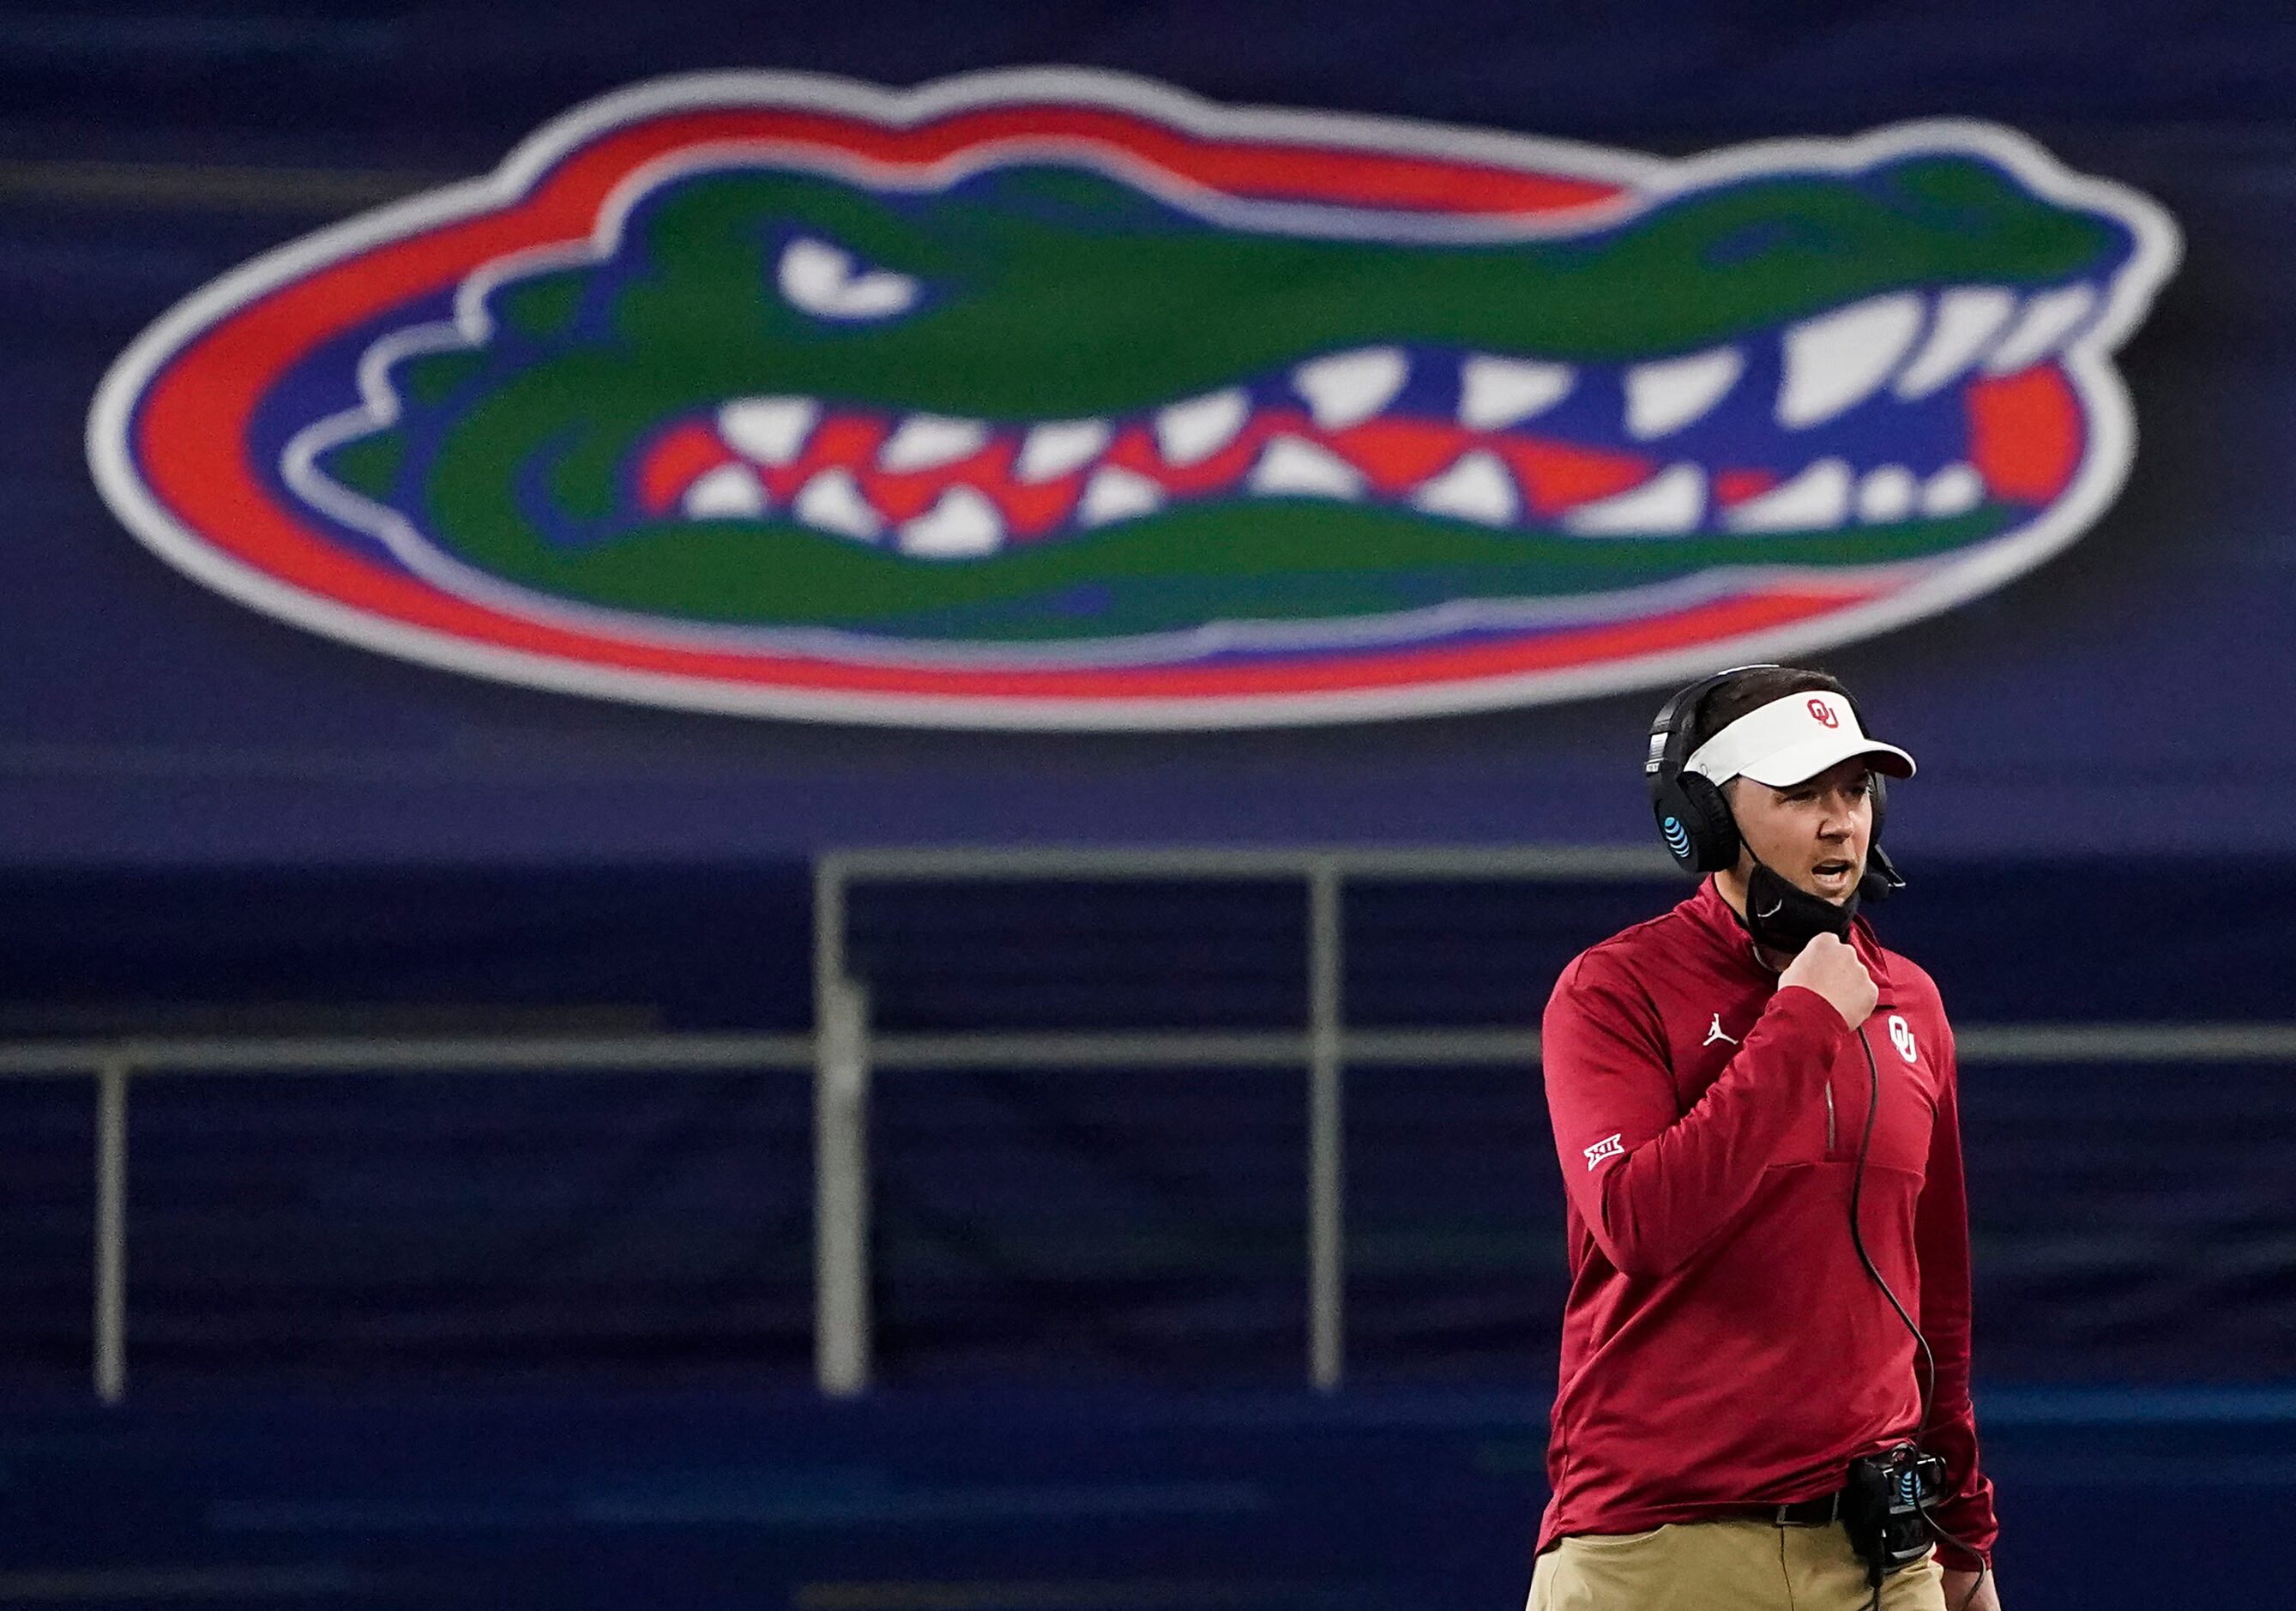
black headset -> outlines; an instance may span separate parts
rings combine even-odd
[[[1693,683],[1669,698],[1651,724],[1644,770],[1646,786],[1660,836],[1678,866],[1693,875],[1735,867],[1742,840],[1721,787],[1702,774],[1686,771],[1697,712],[1708,695],[1733,679],[1752,672],[1784,669],[1771,662],[1729,668]],[[1859,887],[1862,900],[1877,902],[1905,883],[1880,846],[1887,804],[1886,779],[1877,771],[1871,777],[1873,813],[1866,870]],[[1862,731],[1866,725],[1855,698],[1843,694]]]

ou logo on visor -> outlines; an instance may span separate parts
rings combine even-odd
[[[1840,721],[1839,716],[1824,700],[1813,697],[1808,703],[1808,708],[1814,719],[1827,728],[1838,728]]]
[[[1912,1032],[1905,1018],[1898,1015],[1891,1015],[1887,1023],[1891,1040],[1902,1059],[1909,1064],[1915,1063],[1917,1057],[1917,1047]]]

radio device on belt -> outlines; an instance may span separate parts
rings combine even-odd
[[[1944,1461],[1909,1443],[1851,1461],[1840,1502],[1841,1520],[1854,1550],[1867,1566],[1869,1584],[1878,1589],[1886,1575],[1922,1560],[1931,1545],[1931,1534],[1924,1508],[1943,1496],[1947,1484]]]

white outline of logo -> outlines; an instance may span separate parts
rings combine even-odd
[[[139,540],[188,577],[274,618],[364,648],[495,680],[640,703],[813,720],[1003,729],[1187,729],[1344,722],[1550,703],[1672,682],[1731,661],[1772,660],[1859,640],[1994,590],[2070,544],[2102,514],[2125,483],[2136,441],[2132,406],[2110,355],[2139,323],[2182,253],[2177,226],[2155,201],[2120,184],[2071,172],[2031,138],[2001,125],[1955,118],[1904,122],[1843,139],[1790,138],[1749,143],[1677,161],[1526,135],[1350,114],[1218,104],[1152,80],[1100,70],[1051,67],[980,71],[901,91],[822,75],[760,71],[695,74],[640,82],[569,111],[520,144],[496,172],[375,210],[271,251],[194,292],[139,334],[107,373],[90,407],[85,448],[103,498]],[[2043,198],[2111,214],[2130,229],[2136,248],[2099,311],[2058,360],[2084,407],[2089,448],[2066,491],[2032,521],[1939,563],[1874,567],[1870,574],[1912,579],[1882,598],[1808,621],[1627,660],[1452,682],[1322,693],[1016,700],[967,693],[877,695],[721,680],[550,655],[398,621],[296,586],[221,550],[182,522],[144,481],[128,448],[128,426],[150,382],[208,331],[281,287],[358,252],[515,204],[557,160],[607,132],[641,119],[713,107],[820,110],[903,127],[965,110],[1016,103],[1111,109],[1145,116],[1193,136],[1431,156],[1622,185],[1631,196],[1553,220],[1374,219],[1385,239],[1409,226],[1432,239],[1516,238],[1578,232],[1696,189],[1773,171],[1845,172],[1901,154],[1961,150],[1996,162]],[[1212,213],[1249,212],[1258,227],[1341,233],[1368,227],[1359,210],[1210,197],[1162,175],[1157,185]],[[695,639],[672,621],[614,627],[626,641],[685,646]],[[1704,571],[1696,581],[1792,573],[1787,566]],[[568,611],[594,633],[611,612]],[[811,148],[808,160],[835,168],[836,155]],[[537,619],[488,596],[488,608]]]

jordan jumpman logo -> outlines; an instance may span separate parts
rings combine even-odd
[[[1738,1040],[1726,1034],[1720,1024],[1718,1011],[1714,1015],[1708,1037],[1702,1045],[1710,1046],[1719,1040],[1736,1046],[1742,1044]]]

